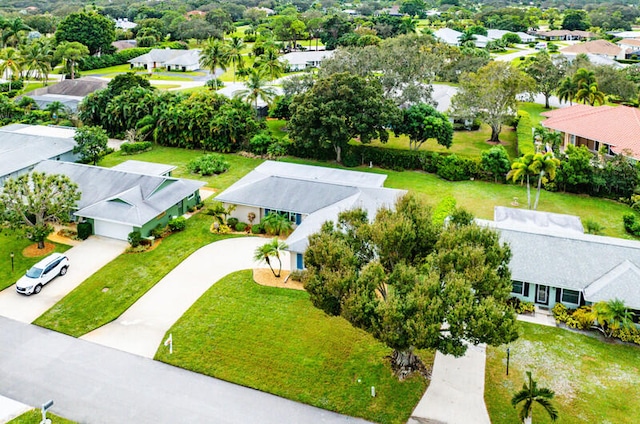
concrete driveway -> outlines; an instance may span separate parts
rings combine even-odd
[[[86,340],[152,359],[166,332],[210,286],[228,274],[236,271],[263,266],[252,261],[255,248],[268,242],[267,238],[253,237],[243,237],[223,240],[204,246],[190,256],[168,274],[116,320],[81,337]],[[286,252],[282,258],[283,269],[289,269],[289,256]]]
[[[95,272],[121,254],[128,246],[127,242],[103,237],[93,236],[68,250],[66,254],[69,258],[70,264],[67,275],[56,278],[45,286],[38,295],[25,296],[17,293],[15,289],[15,284],[0,292],[0,315],[29,324],[44,313]]]

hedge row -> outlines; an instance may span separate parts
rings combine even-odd
[[[136,48],[126,49],[113,54],[104,54],[100,56],[91,56],[81,59],[78,64],[78,70],[83,71],[98,69],[125,64],[129,61],[129,60],[147,53],[151,50],[151,48],[139,47]]]
[[[518,113],[519,119],[517,127],[517,139],[518,155],[523,155],[529,153],[535,153],[535,147],[533,138],[532,129],[533,128],[531,118],[529,113],[525,111],[520,110]]]
[[[131,142],[122,143],[120,147],[121,151],[125,154],[129,155],[130,154],[134,154],[143,152],[151,149],[153,145],[151,142],[137,142],[129,143]]]

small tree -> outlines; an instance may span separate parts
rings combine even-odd
[[[522,389],[513,396],[511,402],[513,407],[516,408],[518,404],[524,402],[518,413],[520,421],[526,424],[532,424],[532,417],[533,405],[536,403],[542,406],[547,412],[552,421],[556,421],[558,418],[558,411],[550,401],[554,396],[554,392],[547,388],[538,388],[537,382],[532,379],[532,375],[530,371],[527,371],[526,374],[528,378],[528,384],[525,382]]]
[[[12,227],[24,229],[28,238],[33,241],[38,243],[38,248],[43,250],[45,238],[54,230],[48,222],[68,222],[71,213],[80,198],[80,193],[76,184],[71,181],[66,175],[48,175],[37,171],[6,180],[0,198],[0,204],[4,212],[4,217]]]
[[[73,150],[73,154],[80,154],[81,161],[86,162],[91,162],[94,166],[109,151],[108,142],[108,134],[100,127],[85,126],[77,129],[74,138],[77,144]]]
[[[84,45],[79,42],[76,41],[72,42],[66,42],[60,43],[56,49],[55,57],[59,60],[63,60],[65,64],[65,67],[69,72],[71,79],[75,79],[75,67],[79,60],[89,55],[89,49]]]
[[[487,151],[482,151],[481,162],[481,166],[482,170],[494,176],[494,182],[498,182],[499,177],[502,182],[510,169],[511,164],[506,150],[501,144],[493,147]]]
[[[402,120],[398,125],[394,126],[394,131],[396,135],[404,134],[409,137],[409,144],[410,150],[419,150],[422,144],[429,139],[435,139],[439,144],[448,148],[451,146],[453,139],[453,127],[447,116],[439,112],[432,106],[425,104],[418,104],[410,107],[402,112]]]
[[[258,261],[262,261],[266,262],[275,277],[279,278],[281,274],[281,270],[282,266],[281,257],[282,252],[288,247],[284,242],[280,240],[275,236],[271,241],[261,246],[257,247],[254,253],[254,260]],[[274,257],[278,260],[278,272],[276,273],[271,263],[271,258]]]

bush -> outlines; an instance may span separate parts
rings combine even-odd
[[[598,235],[602,233],[603,228],[604,227],[594,220],[590,219],[585,219],[584,225],[587,233],[590,234]]]
[[[0,83],[0,92],[7,93],[9,93],[9,97],[13,97],[16,95],[11,95],[11,93],[16,93],[24,87],[24,83],[23,80],[19,79],[14,81],[8,82]]]
[[[219,154],[207,154],[191,161],[187,165],[187,167],[190,172],[199,173],[204,176],[224,173],[229,167],[229,163],[225,161],[223,156]]]
[[[256,224],[251,227],[251,233],[254,234],[260,234],[264,233],[264,229],[262,225],[260,224]]]
[[[589,329],[593,326],[594,322],[591,312],[591,307],[586,306],[582,306],[573,312],[570,317],[567,321],[567,325],[572,328],[583,330]]]
[[[239,222],[235,224],[235,230],[241,232],[247,231],[246,230],[248,226],[246,223],[242,222]]]
[[[456,206],[456,199],[452,196],[447,196],[440,201],[433,211],[432,216],[432,223],[439,225],[444,225],[445,219],[453,213],[455,212]]]
[[[141,153],[152,149],[153,143],[145,141],[143,142],[126,142],[121,144],[120,149],[123,154],[127,155]]]
[[[183,231],[186,227],[186,220],[184,217],[180,216],[172,219],[168,222],[168,227],[171,232],[176,232]]]
[[[128,234],[128,241],[131,246],[131,247],[135,248],[139,246],[141,244],[142,238],[140,231],[134,231]]]
[[[517,314],[534,313],[535,311],[535,304],[532,302],[525,301],[521,301],[518,306],[515,310]]]
[[[306,272],[305,270],[295,270],[290,273],[290,279],[297,281],[302,281],[303,278]]]
[[[155,228],[151,230],[150,235],[156,239],[160,239],[164,236],[166,231],[166,227],[161,224],[158,224]]]
[[[129,60],[147,53],[152,49],[148,47],[140,47],[136,48],[127,49],[111,54],[105,54],[98,56],[88,56],[78,61],[78,70],[83,71],[103,68],[120,65],[128,63]]]
[[[630,234],[636,236],[640,236],[640,224],[635,213],[630,212],[623,215],[623,222],[625,230]]]
[[[564,304],[560,303],[556,303],[552,310],[553,315],[557,322],[566,322],[570,315],[569,311]]]
[[[272,143],[268,146],[267,151],[267,155],[272,158],[284,156],[288,154],[291,143],[287,137],[280,139],[276,139],[272,141]]]
[[[459,181],[471,179],[478,174],[478,168],[474,161],[460,158],[454,154],[443,157],[438,166],[436,173],[441,178],[451,181]]]
[[[269,133],[264,131],[257,134],[252,137],[249,143],[249,148],[251,152],[258,155],[262,155],[266,154],[269,147],[272,144],[273,140]]]
[[[78,238],[82,240],[86,240],[92,233],[92,224],[89,222],[82,222],[77,225],[77,228]]]
[[[239,222],[239,220],[238,219],[234,217],[231,217],[227,219],[227,224],[230,228],[234,229]]]
[[[613,331],[613,336],[619,339],[624,342],[629,342],[634,343],[640,345],[640,331],[636,326],[626,327],[617,329]]]

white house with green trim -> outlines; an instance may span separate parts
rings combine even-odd
[[[158,225],[166,225],[170,219],[184,214],[191,207],[200,202],[199,189],[206,183],[193,180],[174,178],[169,176],[173,166],[136,161],[123,163],[119,167],[109,168],[73,163],[47,160],[41,162],[35,167],[35,171],[51,174],[62,174],[67,176],[80,187],[81,197],[73,216],[78,220],[92,222],[93,234],[127,241],[129,233],[139,230],[144,238]]]

